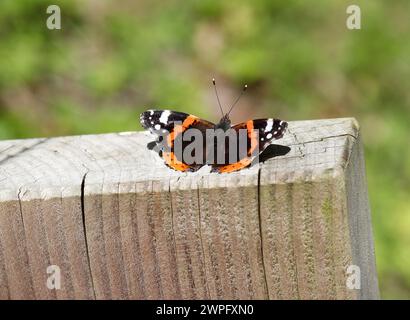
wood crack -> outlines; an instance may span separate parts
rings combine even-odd
[[[29,261],[29,259],[27,249],[27,241],[26,230],[23,212],[22,205],[22,201],[21,197],[22,187],[20,187],[17,195],[19,205],[20,217],[23,229],[23,235],[24,239],[25,251],[27,261]],[[33,281],[33,277],[31,268],[30,267],[28,271],[30,275],[30,277],[29,278],[31,290],[35,293]]]
[[[258,200],[258,218],[259,224],[260,244],[261,255],[262,265],[263,270],[264,284],[266,289],[267,299],[271,298],[270,297],[269,288],[267,280],[264,257],[263,242],[262,226],[261,207],[261,201],[260,190],[261,182],[260,184],[261,174],[261,168],[259,168],[258,171],[258,182],[257,186]]]
[[[89,272],[91,279],[92,290],[94,299],[96,299],[93,276],[91,267],[89,249],[88,243],[87,232],[85,214],[85,185],[86,177],[88,173],[88,170],[83,176],[81,184],[81,198],[80,196],[81,202],[81,209],[83,228],[84,240],[85,242],[86,256],[89,269]]]
[[[327,139],[337,138],[341,137],[345,137],[349,136],[355,139],[356,141],[357,137],[351,134],[344,134],[338,135],[328,136],[318,139],[314,140],[310,140],[302,142],[301,142],[297,139],[297,135],[294,133],[288,132],[291,133],[297,143],[288,144],[285,146],[296,146],[308,144],[314,143],[321,142]]]
[[[28,151],[44,143],[48,140],[50,140],[47,138],[42,138],[44,139],[39,139],[39,141],[28,147],[24,147],[18,152],[14,154],[6,156],[4,159],[0,160],[0,165],[2,165],[6,163],[10,160],[14,159],[15,157],[19,156]]]

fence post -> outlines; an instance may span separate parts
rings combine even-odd
[[[146,148],[152,137],[146,132],[139,132],[37,139],[0,141],[0,299],[66,299],[70,298],[97,299],[379,299],[362,143],[357,122],[352,118],[289,122],[289,132],[277,143],[290,147],[289,153],[266,160],[263,164],[231,174],[210,173],[205,169],[195,173],[177,173],[166,167],[156,153]],[[61,289],[54,289],[47,286],[50,275],[46,269],[53,264],[61,272]]]

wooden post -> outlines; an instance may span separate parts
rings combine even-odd
[[[379,297],[363,153],[357,122],[353,119],[331,119],[326,120],[291,122],[284,138],[277,142],[292,148],[288,154],[270,159],[260,165],[231,174],[209,173],[206,169],[195,173],[178,173],[167,168],[155,152],[146,148],[152,137],[144,132],[5,141],[0,142],[0,299],[66,299],[70,298],[95,299],[374,299]],[[58,266],[60,274],[61,289],[49,289],[46,283],[56,284],[58,273],[46,269],[51,265]]]

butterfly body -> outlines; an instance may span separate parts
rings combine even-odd
[[[217,125],[211,122],[189,114],[168,110],[147,110],[140,115],[140,121],[143,127],[158,137],[157,144],[161,150],[160,155],[168,166],[175,170],[185,172],[198,170],[206,164],[211,165],[213,172],[224,173],[236,171],[249,166],[256,157],[274,140],[280,139],[286,131],[287,123],[281,120],[271,118],[250,120],[232,126],[228,114],[224,115]],[[220,132],[226,133],[220,140],[212,136],[213,132]],[[195,157],[196,161],[187,161],[184,157],[185,153]],[[194,136],[193,132],[197,135],[195,139],[186,139],[186,136]],[[197,148],[192,148],[192,141],[197,142]],[[181,152],[176,152],[178,145]],[[185,152],[192,149],[192,153]]]
[[[231,122],[228,116],[226,115],[224,115],[223,119],[222,117],[218,124],[217,124],[213,127],[217,130],[218,129],[223,129],[221,130],[226,131],[230,129],[231,127]]]

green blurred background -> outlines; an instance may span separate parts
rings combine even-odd
[[[410,154],[408,128],[410,124],[410,2],[406,0],[385,1],[373,0],[351,2],[342,0],[290,1],[259,0],[247,1],[202,0],[198,1],[168,0],[84,1],[0,0],[0,139],[6,139],[139,130],[138,114],[146,108],[171,108],[218,120],[219,114],[210,81],[213,76],[217,79],[223,104],[229,104],[245,82],[249,84],[249,90],[234,112],[233,121],[238,122],[251,117],[278,117],[288,120],[314,119],[355,116],[361,125],[365,146],[368,179],[376,245],[376,254],[382,298],[410,298]],[[59,5],[62,12],[62,30],[47,30],[46,25],[46,7],[51,4]],[[362,12],[362,30],[346,29],[346,7],[351,4],[360,5]]]

